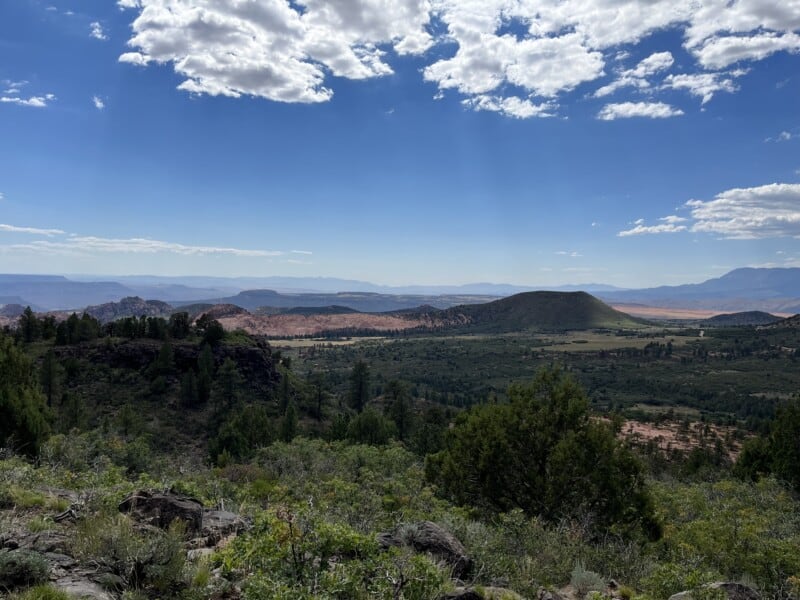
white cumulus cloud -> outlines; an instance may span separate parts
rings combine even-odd
[[[644,117],[647,118],[666,118],[683,115],[684,114],[682,110],[661,102],[625,102],[608,104],[597,114],[598,119],[609,121],[624,118]]]
[[[718,37],[711,39],[701,46],[693,51],[699,62],[706,68],[717,69],[725,68],[732,64],[743,61],[761,60],[772,54],[781,51],[800,52],[800,36],[794,33],[779,34],[772,32],[762,32],[751,35]]]
[[[433,42],[426,30],[432,9],[426,0],[360,0],[356,1],[302,0],[300,11],[285,0],[242,1],[186,0],[130,0],[119,3],[120,7],[141,10],[132,25],[134,33],[128,44],[134,50],[121,55],[120,61],[141,65],[170,62],[178,74],[185,78],[178,88],[193,93],[236,97],[248,95],[284,102],[321,102],[329,100],[334,92],[324,84],[327,74],[350,79],[363,79],[391,74],[393,70],[385,59],[388,51],[401,55],[423,53]]]
[[[608,75],[607,70],[636,55],[636,45],[655,32],[676,29],[683,35],[683,45],[695,62],[659,81],[654,81],[676,65],[671,51],[654,52],[628,69],[614,67],[612,82],[588,93],[601,98],[626,88],[654,94],[667,89],[683,90],[707,103],[717,92],[735,93],[737,72],[723,72],[733,64],[752,63],[779,51],[800,52],[800,4],[795,0],[700,0],[696,2],[665,0],[285,0],[117,0],[118,8],[134,12],[129,50],[119,56],[121,62],[138,65],[169,64],[183,80],[179,88],[190,93],[229,96],[252,96],[275,101],[309,103],[330,101],[336,77],[357,80],[392,75],[392,62],[400,55],[423,56],[422,78],[437,87],[437,99],[443,93],[456,93],[469,109],[491,111],[515,118],[550,116],[558,110],[560,96]],[[662,103],[637,103],[638,116],[674,116],[682,113]],[[623,114],[611,107],[604,113],[615,119]]]
[[[752,239],[782,237],[800,238],[800,184],[774,183],[762,186],[747,188],[736,188],[722,192],[711,201],[691,200],[685,204],[690,208],[693,220],[692,231],[718,234],[725,238],[740,239]]]
[[[96,109],[101,110],[105,109],[105,103],[103,99],[96,95],[92,97],[92,102]]]

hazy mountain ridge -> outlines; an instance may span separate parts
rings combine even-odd
[[[630,303],[677,308],[714,310],[722,312],[763,311],[787,314],[800,313],[800,268],[741,268],[702,283],[639,289],[622,289],[602,284],[551,286],[526,286],[486,283],[437,286],[422,285],[402,286],[383,286],[361,281],[326,277],[240,277],[236,278],[185,276],[178,277],[144,276],[107,277],[44,275],[0,275],[0,304],[29,305],[36,310],[78,310],[135,296],[167,302],[174,305],[231,303],[251,311],[264,307],[276,309],[341,305],[358,311],[377,312],[412,309],[426,303],[441,309],[461,304],[486,301],[532,291],[583,291],[592,293],[608,303]]]
[[[707,280],[703,283],[598,293],[599,297],[608,302],[638,303],[656,306],[711,309],[729,312],[760,311],[790,313],[800,312],[800,268],[740,268],[729,272],[721,277]]]
[[[496,296],[446,295],[433,296],[413,295],[393,295],[370,292],[343,292],[332,294],[286,294],[271,290],[248,290],[231,297],[209,299],[205,302],[212,304],[233,304],[250,311],[272,312],[269,309],[283,309],[339,306],[362,312],[380,313],[419,307],[424,304],[429,304],[438,308],[447,308],[461,304],[493,301]],[[182,306],[182,302],[174,302],[174,306]]]

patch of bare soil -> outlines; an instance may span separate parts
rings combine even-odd
[[[709,318],[720,314],[719,310],[695,309],[688,309],[664,307],[659,307],[636,304],[613,304],[612,308],[628,314],[632,316],[648,319],[680,319],[693,320]]]
[[[221,317],[219,321],[226,330],[242,329],[250,334],[278,337],[287,337],[305,335],[316,335],[327,331],[350,330],[397,331],[425,327],[432,327],[436,325],[435,320],[427,316],[417,317],[408,317],[392,315],[356,313],[354,314],[308,315],[271,315],[263,316],[248,314]]]
[[[741,441],[734,436],[736,429],[732,427],[726,427],[698,422],[690,423],[669,421],[658,424],[628,420],[624,422],[619,435],[637,445],[647,445],[654,442],[657,447],[666,452],[676,450],[683,452],[688,452],[702,445],[713,448],[717,441],[722,443],[730,458],[734,461],[741,448]]]

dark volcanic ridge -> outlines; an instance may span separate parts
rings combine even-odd
[[[526,292],[484,304],[455,307],[442,312],[447,321],[463,322],[472,329],[484,332],[498,333],[527,330],[556,331],[598,329],[638,328],[649,324],[647,320],[635,318],[614,309],[595,297],[585,292]]]

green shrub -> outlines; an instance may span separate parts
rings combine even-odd
[[[664,525],[662,552],[668,566],[675,562],[678,573],[696,570],[720,575],[729,581],[749,577],[762,589],[776,589],[784,584],[787,578],[800,572],[800,505],[789,492],[774,480],[765,479],[755,484],[731,480],[695,485],[658,484],[654,488]]]
[[[577,561],[571,573],[570,579],[570,583],[573,587],[578,598],[585,598],[589,592],[600,592],[604,590],[606,586],[605,581],[601,575],[595,572],[586,569],[584,565],[581,561]]]
[[[21,593],[11,596],[9,600],[73,600],[73,598],[68,594],[49,585],[38,585]]]
[[[37,516],[33,518],[27,523],[27,527],[30,532],[35,533],[55,529],[56,525],[52,519],[48,517]]]
[[[12,590],[17,588],[30,586],[41,583],[47,580],[49,568],[45,560],[39,553],[21,550],[0,551],[0,589]]]
[[[37,507],[44,507],[46,500],[44,495],[40,493],[14,485],[12,485],[4,490],[0,491],[0,508],[12,508],[25,509]]]
[[[720,579],[720,574],[712,571],[705,571],[689,565],[670,562],[658,564],[651,575],[643,580],[642,584],[645,591],[654,598],[661,600],[665,600],[674,594],[684,591],[694,591],[702,589],[702,586]],[[695,600],[707,600],[704,598],[698,598]]]
[[[81,524],[73,546],[73,551],[76,557],[105,566],[115,575],[121,579],[126,589],[143,590],[164,595],[184,587],[183,575],[186,562],[186,555],[183,545],[185,534],[185,524],[175,521],[166,532],[157,530],[140,533],[135,530],[132,522],[126,515],[116,515],[89,519]]]
[[[352,442],[359,444],[380,445],[387,444],[396,433],[396,428],[394,423],[383,415],[371,408],[366,408],[365,410],[350,420],[347,429],[347,438]]]

